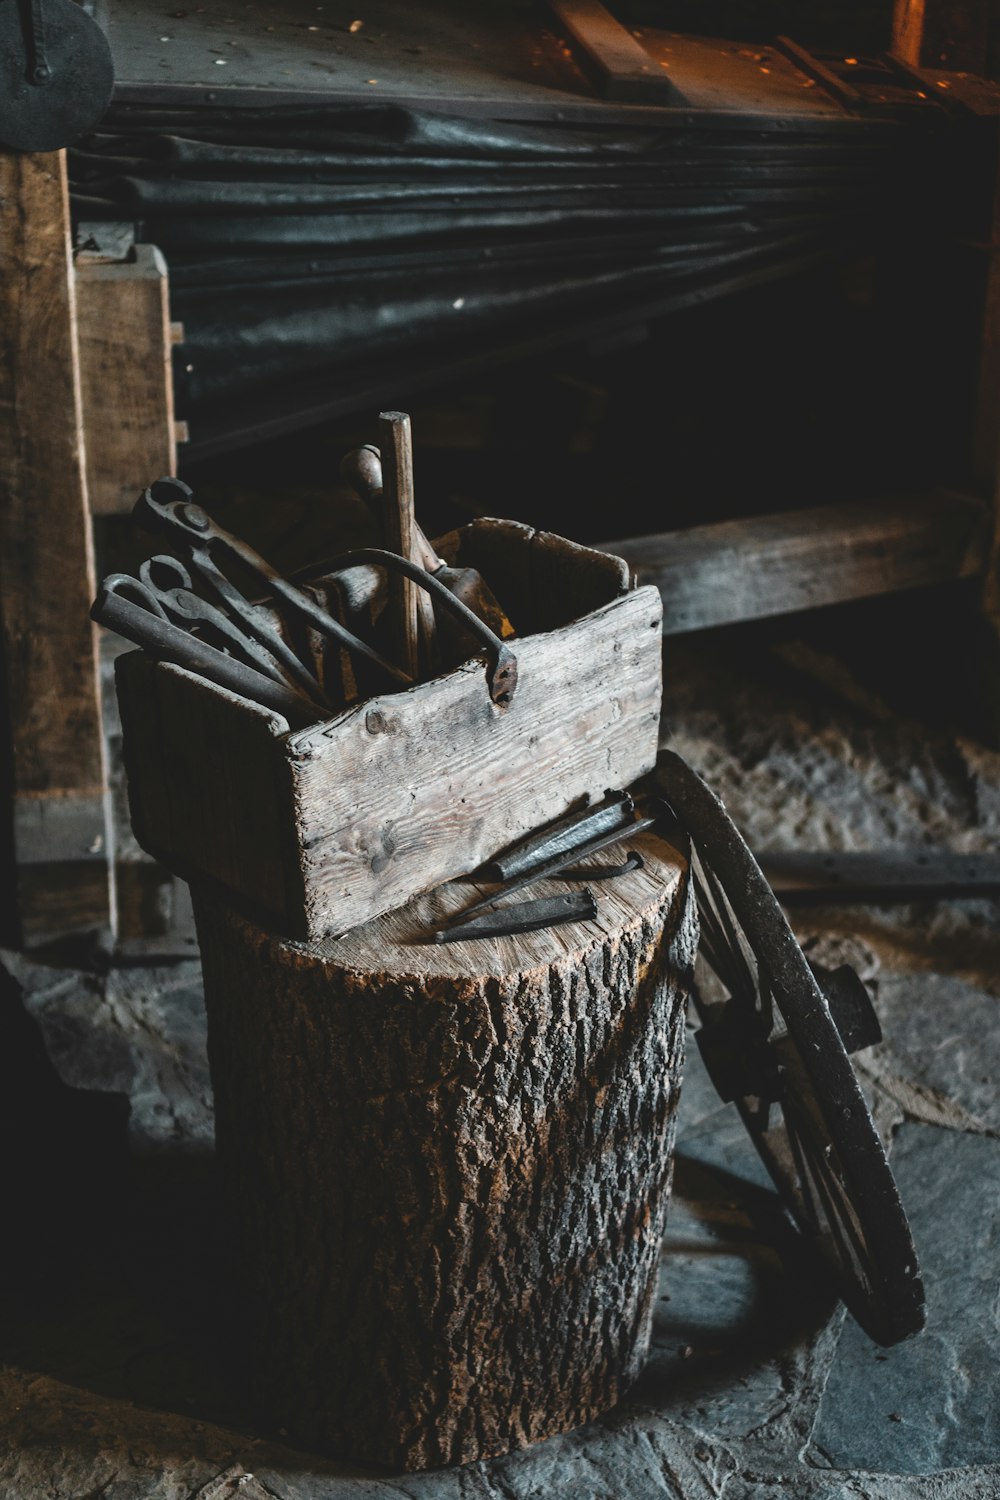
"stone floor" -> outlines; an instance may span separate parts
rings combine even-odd
[[[733,1110],[719,1105],[691,1050],[682,1105],[674,1201],[664,1249],[652,1355],[631,1396],[599,1422],[501,1460],[408,1477],[360,1472],[297,1450],[256,1423],[242,1396],[235,1332],[219,1314],[216,1290],[226,1275],[227,1237],[213,1210],[211,1101],[197,960],[190,958],[66,965],[8,953],[3,961],[24,992],[6,994],[8,1017],[32,1016],[63,1085],[127,1093],[131,1101],[128,1190],[97,1148],[58,1137],[8,1077],[5,1106],[14,1189],[4,1243],[0,1496],[13,1500],[391,1500],[533,1500],[554,1495],[574,1500],[771,1500],[789,1495],[809,1500],[967,1500],[1000,1495],[1000,1407],[996,1378],[1000,1260],[1000,925],[996,901],[966,900],[802,910],[794,917],[803,943],[825,961],[847,955],[873,983],[887,1041],[857,1059],[891,1152],[923,1265],[930,1315],[925,1334],[890,1351],[875,1347],[810,1276]],[[706,774],[757,847],[874,848],[886,845],[994,849],[1000,828],[1000,759],[973,742],[900,716],[821,659],[765,651],[750,659],[694,648],[680,655],[668,681],[669,742]],[[111,1106],[95,1112],[94,1141],[113,1135]],[[47,1162],[49,1177],[30,1184],[18,1161]]]

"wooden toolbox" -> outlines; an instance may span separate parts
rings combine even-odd
[[[655,766],[661,695],[661,601],[655,587],[632,588],[624,561],[510,521],[479,520],[436,544],[448,562],[480,570],[515,626],[518,684],[509,707],[490,702],[482,657],[399,693],[371,697],[307,728],[291,731],[286,719],[176,666],[155,663],[138,651],[118,658],[117,674],[131,812],[136,837],[145,849],[182,877],[219,882],[280,933],[305,940],[336,936],[451,878],[468,873],[526,833],[610,789],[626,787]]]

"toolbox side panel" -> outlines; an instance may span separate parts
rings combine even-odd
[[[208,875],[244,897],[256,909],[273,914],[285,928],[301,927],[302,894],[294,851],[294,831],[287,760],[281,738],[289,728],[282,716],[245,700],[177,666],[153,662],[137,650],[116,661],[116,680],[123,727],[123,748],[132,821],[137,840],[144,849],[184,878]]]
[[[490,703],[482,660],[400,694],[371,699],[331,722],[290,735],[288,741],[309,938],[338,934],[482,863],[524,834],[609,789],[626,787],[655,764],[661,696],[660,635],[662,609],[658,590],[647,587],[620,596],[579,621],[515,642],[520,675],[512,704],[505,710]]]
[[[492,518],[482,518],[434,542],[441,556],[459,565],[477,569],[489,583],[521,638],[554,629],[594,611],[629,589],[629,566],[620,558],[518,522]]]

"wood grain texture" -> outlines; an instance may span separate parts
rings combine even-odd
[[[64,153],[0,154],[0,404],[0,607],[3,625],[6,700],[15,798],[81,798],[85,807],[102,809],[106,783],[94,630],[88,617],[95,586],[88,510]],[[83,859],[80,876],[86,900],[70,896],[71,920],[87,927],[112,924],[110,861],[103,874]],[[99,810],[88,844],[99,838],[110,851],[109,827]],[[32,927],[32,892],[21,891],[22,919]],[[62,931],[66,928],[48,900],[45,911]],[[59,888],[69,892],[71,876]]]
[[[412,443],[409,416],[399,412],[382,412],[379,417],[379,436],[383,473],[383,481],[381,525],[384,547],[409,560],[419,562],[415,531]],[[390,614],[392,641],[391,659],[415,680],[418,674],[418,617],[420,590],[412,580],[394,572],[387,579],[387,607]]]
[[[943,491],[888,500],[817,507],[607,543],[607,547],[627,559],[641,583],[657,584],[664,603],[663,631],[667,635],[811,608],[916,587],[944,583],[981,574],[987,559],[988,518],[983,504],[967,496]]]
[[[661,698],[660,609],[655,589],[645,589],[619,597],[576,624],[517,639],[518,687],[510,708],[499,709],[489,701],[482,661],[476,660],[436,680],[395,695],[373,698],[331,722],[289,736],[303,885],[306,895],[306,933],[313,938],[342,931],[397,906],[418,892],[472,869],[527,832],[559,816],[587,796],[597,800],[609,789],[628,786],[654,764]]]
[[[96,261],[80,256],[77,261],[77,296],[81,385],[84,421],[87,434],[87,480],[92,514],[125,514],[131,511],[140,490],[154,478],[176,474],[176,448],[167,267],[160,252],[152,245],[136,245],[134,261]]]
[[[445,951],[413,940],[430,915],[458,904],[456,891],[441,892],[322,947],[283,942],[196,890],[195,900],[204,969],[219,1164],[234,1258],[239,1323],[250,1332],[249,1366],[262,1412],[296,1439],[360,1459],[413,1469],[475,1461],[571,1428],[610,1408],[639,1371],[646,1351],[669,1188],[683,1046],[685,1002],[697,934],[683,864],[674,850],[645,836],[645,868],[602,890],[598,921]]]
[[[634,104],[669,105],[679,102],[677,90],[652,57],[599,0],[546,0],[546,7],[552,15],[560,34],[567,38],[581,67],[593,80],[601,96],[608,100]]]
[[[893,0],[892,25],[892,52],[904,62],[915,67],[921,65],[925,18],[926,0]]]
[[[660,600],[655,588],[623,593],[625,564],[514,523],[476,523],[457,543],[499,595],[517,596],[519,687],[508,709],[490,703],[482,657],[402,693],[373,698],[292,735],[285,721],[176,668],[152,667],[129,655],[117,667],[135,835],[142,846],[184,879],[200,874],[225,883],[290,936],[320,939],[390,910],[446,879],[465,873],[534,828],[645,774],[655,763],[661,695]]]
[[[290,895],[288,885],[295,877],[294,826],[287,766],[281,738],[289,726],[281,716],[215,686],[177,666],[153,663],[140,651],[121,654],[115,662],[131,820],[140,846],[185,879],[191,873],[211,876],[245,898],[256,908],[282,914],[303,898]]]

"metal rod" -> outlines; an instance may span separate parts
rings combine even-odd
[[[561,925],[574,921],[593,920],[597,914],[596,903],[591,891],[584,889],[568,894],[517,903],[485,914],[476,920],[451,924],[433,933],[433,941],[438,944],[509,935]]]
[[[583,842],[613,828],[627,825],[634,814],[633,798],[626,792],[614,792],[597,807],[591,806],[568,814],[544,828],[531,834],[481,867],[479,874],[484,880],[503,882],[509,880],[550,859],[563,850],[574,850]]]
[[[579,860],[654,826],[658,819],[652,816],[638,819],[624,826],[612,830],[567,850],[563,850],[544,864],[539,865],[511,880],[492,895],[482,898],[457,915],[456,921],[466,922],[479,913],[488,910],[506,897],[533,883],[558,874],[570,863]]]

